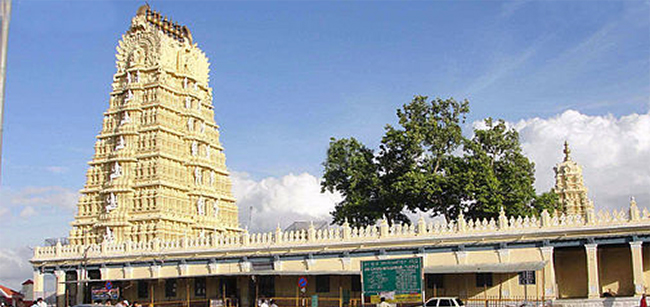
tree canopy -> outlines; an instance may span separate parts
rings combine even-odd
[[[384,216],[391,222],[409,222],[405,211],[422,211],[452,219],[456,218],[460,212],[469,217],[496,217],[502,206],[508,214],[523,215],[536,215],[544,209],[554,209],[557,203],[557,196],[550,192],[537,196],[534,187],[534,164],[523,153],[516,130],[509,128],[503,120],[486,119],[481,127],[474,127],[472,137],[464,137],[462,128],[469,112],[469,104],[467,100],[460,102],[453,99],[430,99],[426,96],[415,96],[412,101],[397,110],[399,127],[387,125],[378,150],[370,149],[355,138],[331,139],[324,164],[324,175],[321,183],[322,191],[338,192],[344,197],[332,213],[334,223],[342,224],[347,219],[352,225],[361,226],[372,224]]]

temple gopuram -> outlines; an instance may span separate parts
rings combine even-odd
[[[555,188],[564,211],[542,213],[538,216],[508,216],[502,211],[496,219],[467,219],[462,215],[451,221],[428,222],[421,218],[411,225],[391,225],[384,219],[376,225],[359,228],[344,225],[316,229],[312,223],[304,229],[251,233],[239,227],[238,212],[214,115],[209,77],[209,61],[193,38],[189,29],[145,5],[139,9],[117,47],[117,69],[112,81],[112,90],[78,205],[67,242],[35,248],[31,262],[34,268],[34,297],[43,297],[46,275],[55,275],[57,306],[64,307],[97,301],[100,296],[151,306],[254,307],[260,298],[274,299],[279,306],[361,307],[361,261],[419,257],[423,260],[425,297],[455,297],[484,306],[499,302],[504,305],[529,301],[557,306],[583,306],[606,303],[610,306],[629,306],[636,304],[650,282],[650,219],[650,212],[639,208],[632,197],[625,210],[596,211],[585,186],[580,165],[571,159],[569,146],[565,143],[565,158],[555,169]],[[296,284],[304,278],[304,287]]]

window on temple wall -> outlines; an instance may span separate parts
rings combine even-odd
[[[88,270],[88,279],[93,280],[101,280],[101,275],[100,270]]]
[[[444,274],[426,274],[426,280],[427,288],[432,289],[440,289],[444,288]]]
[[[354,292],[361,292],[361,280],[359,275],[353,275],[355,276],[351,276],[351,291]]]
[[[137,288],[138,298],[148,298],[149,296],[149,286],[147,281],[141,280],[137,282]]]
[[[205,297],[206,295],[206,278],[204,277],[199,277],[194,279],[194,295],[197,297]]]
[[[536,280],[535,271],[523,271],[525,272],[520,272],[518,273],[519,279],[519,284],[522,285],[532,285],[536,284]]]
[[[177,293],[177,285],[176,280],[172,279],[168,279],[165,283],[165,296],[168,297],[176,297]]]
[[[273,297],[275,297],[275,276],[270,276],[266,275],[268,276],[258,276],[258,283],[259,295],[266,298]]]
[[[316,276],[316,292],[319,293],[326,293],[330,292],[330,277],[327,275],[320,275]]]
[[[492,273],[476,273],[476,287],[479,288],[491,287],[493,286]]]

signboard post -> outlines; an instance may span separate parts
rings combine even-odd
[[[361,261],[362,299],[362,304],[365,304],[365,298],[367,295],[370,299],[370,303],[376,304],[380,302],[381,297],[385,298],[386,302],[394,304],[399,303],[422,303],[424,299],[423,290],[423,280],[422,257],[414,257],[412,258],[406,258],[383,260]]]

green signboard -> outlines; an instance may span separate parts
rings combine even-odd
[[[370,303],[378,303],[381,297],[385,298],[388,303],[396,303],[423,302],[423,281],[422,258],[418,257],[408,258],[382,260],[362,261],[361,265],[362,269],[362,290],[364,296],[370,296]]]

